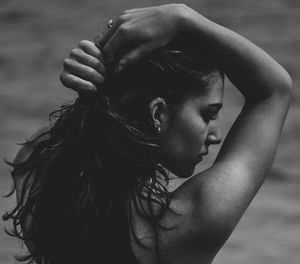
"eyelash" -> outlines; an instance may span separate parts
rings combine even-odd
[[[213,120],[211,121],[218,119],[218,113],[219,112],[215,113],[208,112],[204,114],[205,120],[208,121]]]

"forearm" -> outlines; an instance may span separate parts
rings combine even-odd
[[[205,46],[210,47],[222,69],[230,80],[240,91],[248,101],[259,101],[284,92],[289,92],[291,85],[291,78],[284,68],[268,55],[268,54],[245,38],[234,32],[205,18],[195,11],[191,10],[183,15],[183,30],[192,34],[199,43],[199,47],[204,42]]]

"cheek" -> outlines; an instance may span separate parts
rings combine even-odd
[[[206,128],[205,123],[198,119],[184,119],[180,122],[176,123],[177,125],[171,128],[162,141],[161,147],[163,152],[162,160],[164,165],[177,176],[185,178],[190,177],[194,172],[196,164],[199,162],[199,157],[196,157],[201,153],[201,149],[204,144],[206,136]]]
[[[198,117],[196,117],[192,119],[189,119],[186,123],[184,127],[182,127],[182,137],[186,145],[187,151],[191,151],[191,154],[195,154],[196,151],[196,155],[199,154],[201,148],[205,141],[206,135],[206,126],[202,119]]]
[[[205,141],[206,135],[206,127],[205,122],[197,115],[193,115],[195,116],[190,115],[189,118],[186,117],[178,119],[175,126],[172,127],[169,132],[166,136],[165,147],[167,152],[182,159],[191,157],[199,154],[202,147]]]

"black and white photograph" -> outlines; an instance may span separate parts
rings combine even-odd
[[[30,0],[26,1],[2,0],[0,4],[0,119],[0,211],[1,215],[0,236],[0,264],[300,264],[300,2],[295,0],[189,0],[178,2],[169,1],[105,0]]]

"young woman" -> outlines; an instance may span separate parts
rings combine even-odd
[[[288,109],[291,95],[291,79],[288,73],[266,53],[252,43],[236,33],[209,20],[184,4],[171,4],[159,6],[126,10],[96,42],[82,41],[65,62],[61,79],[64,85],[78,91],[80,95],[73,105],[65,106],[55,113],[56,119],[49,126],[36,133],[30,141],[22,147],[13,163],[13,177],[17,193],[18,205],[5,219],[14,218],[15,235],[24,240],[30,250],[26,260],[34,260],[38,263],[134,263],[146,264],[167,263],[178,264],[210,264],[228,238],[263,182],[273,162],[279,138]],[[168,191],[169,170],[182,179],[192,175],[196,166],[208,152],[209,146],[221,142],[218,121],[218,112],[222,106],[224,73],[245,97],[244,106],[229,132],[213,165],[208,169],[187,180],[174,191]],[[122,71],[115,71],[124,59]]]

